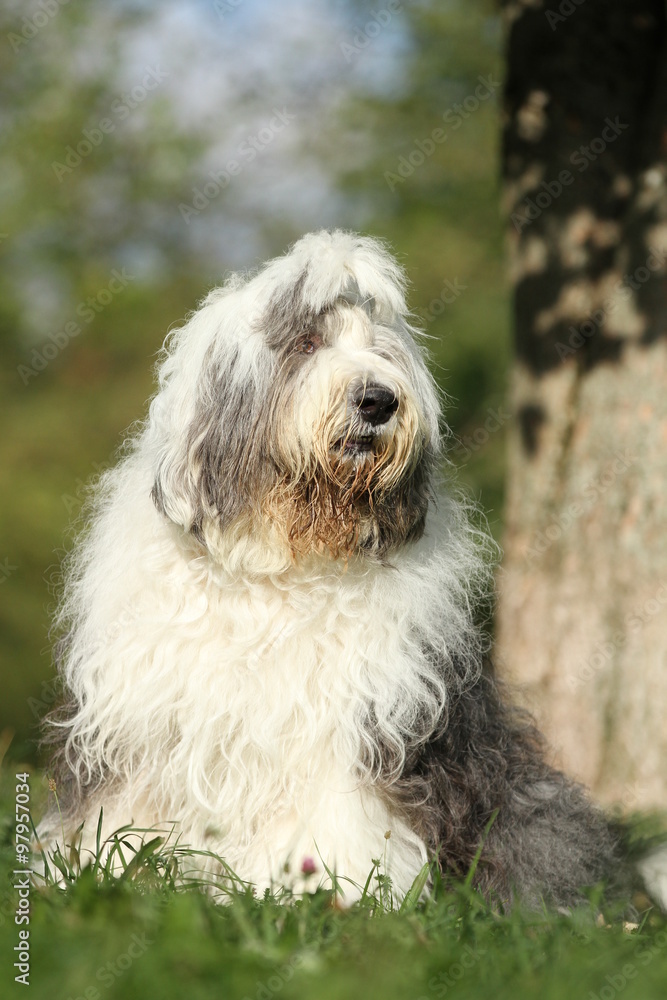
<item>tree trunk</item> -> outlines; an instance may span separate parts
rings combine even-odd
[[[544,7],[536,0],[507,1],[508,57],[502,158],[515,321],[516,355],[511,389],[516,420],[511,434],[504,562],[498,581],[498,671],[519,684],[565,770],[588,783],[601,801],[631,809],[667,806],[667,268],[667,36],[664,0],[567,0]]]

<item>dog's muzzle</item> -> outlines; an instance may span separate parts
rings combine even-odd
[[[353,389],[350,398],[350,405],[352,412],[349,434],[335,442],[334,449],[346,455],[357,455],[373,451],[373,445],[381,433],[381,429],[388,423],[398,408],[399,401],[392,389],[372,383]]]

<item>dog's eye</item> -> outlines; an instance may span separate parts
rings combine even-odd
[[[297,351],[308,355],[313,354],[316,350],[322,346],[323,342],[322,337],[316,333],[309,333],[300,339],[297,344]]]

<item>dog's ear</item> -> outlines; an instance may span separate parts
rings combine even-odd
[[[183,400],[182,408],[169,390],[157,396],[151,408],[151,420],[154,424],[156,448],[155,479],[151,494],[157,509],[175,523],[202,540],[206,525],[213,523],[222,530],[257,502],[268,474],[262,415],[266,400],[256,386],[239,378],[233,367],[208,364],[198,380],[195,392],[196,399]]]
[[[180,435],[172,433],[163,443],[159,456],[151,495],[157,510],[186,531],[201,537],[202,526],[206,517],[214,516],[215,508],[210,485],[204,472],[204,454],[213,450],[210,444],[204,444],[208,439],[211,443],[217,432],[211,422],[206,426],[200,426],[200,434],[196,433],[196,425],[194,421]]]

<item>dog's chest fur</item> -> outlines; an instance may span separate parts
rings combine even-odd
[[[388,808],[375,783],[363,766],[384,722],[391,724],[404,709],[413,683],[419,683],[420,663],[414,658],[413,636],[403,631],[404,598],[388,608],[386,592],[379,606],[376,589],[385,590],[378,574],[400,575],[382,566],[255,583],[210,581],[201,617],[180,624],[181,631],[196,633],[197,660],[184,679],[175,715],[177,737],[166,754],[167,787],[186,789],[186,799],[177,810],[183,816],[199,815],[202,825],[189,836],[202,837],[244,875],[264,885],[269,874],[277,879],[286,860],[298,871],[304,857],[321,855],[328,865],[364,882],[374,858],[390,857],[390,870],[404,893],[426,855],[423,845]]]
[[[114,726],[118,741],[116,760],[125,776],[114,783],[114,797],[104,788],[106,832],[121,824],[154,825],[176,819],[182,842],[220,854],[243,877],[264,886],[284,878],[286,861],[297,874],[305,857],[313,857],[320,873],[326,864],[363,885],[375,857],[384,860],[399,893],[405,893],[427,856],[423,843],[389,807],[375,773],[384,763],[377,754],[389,743],[399,754],[416,718],[439,712],[431,659],[425,653],[433,623],[438,559],[427,551],[409,558],[401,554],[392,567],[360,561],[347,567],[325,560],[276,577],[230,578],[207,559],[190,559],[158,538],[149,572],[161,581],[148,598],[140,592],[126,597],[133,610],[124,627],[100,653],[109,666],[91,675],[96,703],[113,705],[118,689],[132,692]],[[123,729],[132,736],[133,760],[124,759]],[[86,826],[95,831],[97,802],[94,796]],[[150,716],[140,708],[150,698]]]

